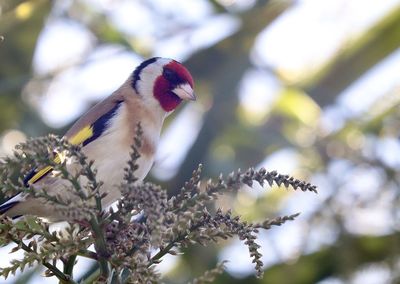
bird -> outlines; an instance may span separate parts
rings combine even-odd
[[[121,86],[109,96],[94,106],[74,123],[64,136],[71,144],[80,145],[82,151],[92,163],[97,172],[96,178],[103,183],[100,189],[101,193],[106,193],[102,201],[103,208],[110,205],[121,197],[121,193],[118,187],[124,179],[124,169],[127,165],[134,140],[138,122],[142,129],[142,145],[139,151],[141,156],[137,162],[138,168],[134,174],[139,182],[143,180],[152,167],[163,123],[166,117],[178,107],[182,101],[195,101],[194,84],[192,76],[186,67],[177,61],[170,58],[154,57],[141,62]],[[18,193],[0,206],[0,213],[14,219],[28,215],[36,216],[50,222],[65,221],[65,215],[59,212],[45,201],[27,194]],[[51,166],[40,169],[35,169],[25,177],[24,182],[33,190],[37,187],[45,187],[49,194],[68,194],[64,180],[51,174]]]

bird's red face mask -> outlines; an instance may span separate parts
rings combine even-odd
[[[179,63],[175,61],[171,61],[169,64],[165,65],[163,69],[163,73],[156,79],[153,92],[155,97],[160,103],[161,107],[167,112],[173,111],[180,103],[183,100],[196,100],[196,97],[193,91],[193,79],[190,73],[184,66]]]

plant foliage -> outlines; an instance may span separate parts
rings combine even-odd
[[[244,221],[238,216],[233,216],[232,212],[214,208],[210,205],[223,193],[236,191],[243,185],[252,186],[254,182],[264,185],[276,185],[294,189],[316,192],[316,186],[273,171],[248,169],[244,173],[239,170],[225,177],[221,175],[214,181],[202,182],[201,176],[202,166],[198,167],[176,196],[168,198],[166,190],[155,184],[138,182],[135,173],[140,152],[142,131],[139,125],[123,182],[119,186],[122,196],[118,201],[115,209],[103,209],[100,200],[106,196],[102,192],[102,182],[97,180],[93,162],[88,160],[78,146],[71,145],[64,139],[60,139],[54,136],[32,139],[18,146],[14,156],[8,158],[0,164],[1,177],[0,186],[6,195],[13,195],[20,192],[26,195],[41,199],[63,214],[69,225],[65,229],[51,232],[48,223],[38,218],[22,218],[19,222],[2,215],[0,222],[0,241],[4,244],[12,242],[17,245],[10,252],[24,250],[23,259],[14,259],[9,266],[0,270],[0,275],[6,278],[17,271],[41,264],[47,268],[45,276],[58,278],[61,283],[76,283],[73,272],[77,256],[89,258],[97,262],[99,268],[80,283],[153,283],[161,281],[161,277],[157,270],[157,266],[166,254],[179,254],[182,249],[194,244],[206,245],[237,236],[247,246],[258,277],[262,277],[263,265],[257,242],[257,234],[260,229],[267,230],[274,226],[279,226],[290,220],[294,220],[299,214],[268,219],[253,224]],[[71,193],[69,197],[51,194],[44,188],[26,187],[21,179],[15,178],[19,172],[31,169],[33,164],[39,167],[52,166],[51,175],[69,181]],[[215,268],[205,272],[203,276],[194,279],[191,283],[209,283],[219,274],[223,272],[224,263],[220,263]],[[79,171],[73,173],[67,168],[71,162],[78,166]],[[63,269],[58,268],[59,263],[63,264]],[[94,250],[90,248],[94,244]]]

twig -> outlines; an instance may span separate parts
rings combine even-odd
[[[73,276],[73,270],[77,256],[78,255],[72,255],[65,261],[64,265],[64,269],[63,270],[64,274],[65,274],[72,278]]]
[[[65,274],[61,271],[55,266],[45,261],[41,261],[42,265],[49,269],[61,282],[67,284],[67,283],[72,284],[79,284],[73,280],[70,276]],[[31,249],[21,241],[17,239],[16,239],[11,235],[9,235],[10,239],[17,244],[24,250],[27,252],[32,253],[34,253],[35,252]]]
[[[95,246],[96,251],[97,253],[99,265],[100,265],[101,275],[103,278],[107,279],[107,278],[109,274],[109,269],[107,259],[109,257],[109,253],[107,251],[106,242],[103,233],[96,217],[94,217],[90,220],[90,224],[94,234]]]

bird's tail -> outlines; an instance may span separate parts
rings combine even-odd
[[[18,195],[14,196],[4,203],[0,205],[0,215],[2,215],[4,214],[14,219],[19,217],[21,216],[13,216],[13,214],[8,214],[11,209],[15,206],[20,203],[21,199],[21,197],[18,193]]]

